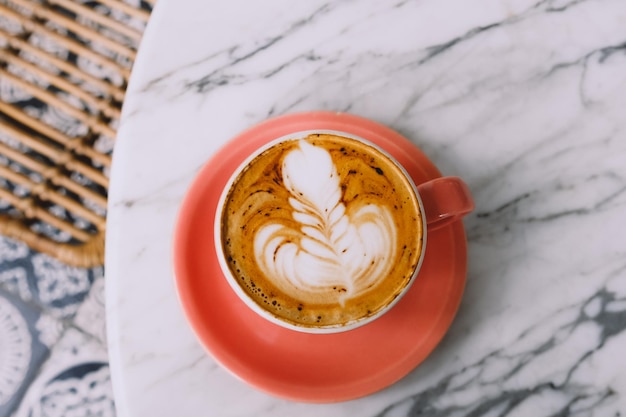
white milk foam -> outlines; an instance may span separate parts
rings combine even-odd
[[[255,258],[261,270],[281,290],[302,302],[343,304],[347,300],[360,295],[380,283],[392,269],[397,240],[397,230],[389,209],[370,203],[348,213],[342,199],[342,192],[336,168],[328,151],[302,140],[297,148],[291,151],[284,159],[282,167],[283,182],[291,196],[289,202],[293,209],[293,219],[301,225],[298,231],[270,220],[259,229],[254,238]]]

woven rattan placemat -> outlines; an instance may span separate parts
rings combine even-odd
[[[152,7],[152,2],[140,1],[126,3],[121,0],[82,1],[78,0],[0,0],[0,233],[24,241],[34,249],[51,255],[68,264],[86,267],[101,265],[104,259],[104,241],[108,178],[112,151],[124,93],[136,51]]]

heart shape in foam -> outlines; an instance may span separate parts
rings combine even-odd
[[[293,209],[292,216],[300,225],[299,230],[271,220],[260,228],[254,239],[255,257],[261,269],[266,275],[274,278],[274,282],[282,291],[303,302],[314,303],[321,300],[344,304],[345,300],[358,296],[375,287],[392,268],[393,256],[396,249],[396,227],[389,209],[385,206],[372,204],[359,205],[359,201],[351,202],[356,206],[355,210],[348,210],[342,200],[342,192],[336,167],[329,151],[300,139],[297,148],[290,151],[283,161],[282,169],[283,181],[290,194],[289,203]]]

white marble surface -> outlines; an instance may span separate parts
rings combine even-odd
[[[119,416],[343,416],[468,415],[529,416],[568,415],[618,416],[626,410],[626,70],[626,3],[622,0],[489,0],[471,3],[464,0],[293,2],[287,0],[214,2],[159,0],[134,69],[115,152],[110,197],[106,260],[109,348]],[[472,188],[478,209],[465,220],[469,243],[469,271],[466,291],[458,317],[443,342],[421,366],[391,388],[359,400],[331,405],[296,404],[256,392],[217,366],[203,351],[185,321],[175,293],[171,267],[172,230],[179,205],[196,172],[213,151],[239,131],[273,115],[314,109],[344,110],[377,120],[400,131],[421,147],[446,175],[461,175]]]

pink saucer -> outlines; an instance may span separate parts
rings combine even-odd
[[[406,139],[391,129],[367,119],[343,113],[314,112],[282,116],[262,123],[242,133],[214,155],[201,170],[188,191],[180,211],[174,239],[174,265],[177,288],[185,313],[200,342],[219,363],[238,377],[255,387],[270,394],[292,400],[310,402],[332,402],[348,400],[367,395],[387,387],[405,376],[426,358],[440,341],[449,327],[459,306],[466,279],[466,240],[462,222],[457,222],[429,234],[423,266],[414,284],[401,301],[383,317],[362,327],[343,333],[325,335],[300,333],[277,326],[260,317],[241,302],[221,273],[214,246],[213,227],[218,199],[227,180],[248,155],[267,142],[293,132],[317,129],[342,131],[362,137],[384,148],[404,166],[417,185],[442,175],[425,155]]]

